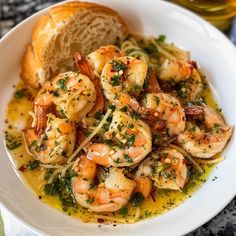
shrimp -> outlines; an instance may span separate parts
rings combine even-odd
[[[178,100],[172,96],[168,94],[162,93],[154,94],[156,93],[147,93],[141,103],[142,103],[143,106],[147,107],[147,108],[155,110],[158,114],[159,119],[163,120],[165,122],[168,132],[169,136],[177,135],[184,131],[185,125],[185,117],[184,110],[181,106]]]
[[[92,110],[88,113],[88,116],[91,117],[96,116],[94,115],[98,112],[102,112],[104,108],[105,102],[105,101],[102,90],[100,84],[100,79],[95,76],[94,71],[88,60],[89,59],[87,59],[77,52],[76,54],[75,52],[74,58],[76,66],[80,73],[89,77],[93,83],[95,87],[96,93],[96,100]]]
[[[94,179],[96,175],[97,171],[97,164],[86,157],[86,155],[82,155],[74,164],[73,169],[77,175],[76,177],[73,177],[71,181],[73,194],[77,202],[82,206],[94,212],[114,212],[125,206],[128,202],[135,187],[136,183],[128,178],[123,174],[122,169],[120,169],[113,167],[109,169],[109,173],[105,180],[96,186],[95,187]]]
[[[108,141],[109,140],[114,141],[112,146],[102,143],[95,143],[89,146],[88,149],[87,158],[99,164],[107,167],[112,166],[119,166],[117,167],[125,166],[129,166],[134,164],[140,161],[151,151],[152,147],[152,141],[151,132],[149,126],[140,120],[137,120],[131,117],[127,113],[116,110],[113,114],[113,118],[108,131],[104,134]]]
[[[138,192],[142,194],[144,198],[146,198],[150,195],[152,188],[152,182],[150,178],[145,176],[135,176],[134,178],[134,182],[135,181],[137,185],[136,184],[135,192]]]
[[[167,58],[161,66],[159,73],[159,79],[166,82],[169,82],[169,84],[177,83],[178,84],[177,89],[177,95],[181,97],[191,101],[195,100],[200,93],[202,89],[202,81],[200,76],[198,72],[193,65],[187,62],[179,60],[168,60]]]
[[[31,128],[25,131],[26,142],[30,152],[34,155],[36,159],[45,164],[62,164],[66,162],[68,158],[72,155],[75,146],[76,134],[76,129],[74,123],[64,118],[56,118],[53,114],[49,113],[47,116],[47,120],[45,132],[40,135],[36,134],[35,130]]]
[[[136,178],[143,178],[147,177],[151,178],[157,188],[162,188],[166,189],[179,190],[183,189],[188,179],[188,170],[183,155],[175,149],[167,148],[163,148],[157,152],[151,154],[151,156],[144,160],[142,164],[139,167],[136,173]]]
[[[132,96],[137,97],[141,91],[147,74],[148,66],[146,62],[142,61],[130,56],[121,57],[108,61],[105,65],[102,71],[101,79],[101,83],[104,90],[105,97],[112,102],[120,97],[121,94],[129,94]]]
[[[96,97],[96,92],[93,84],[88,77],[79,73],[71,72],[65,72],[67,73],[62,73],[57,76],[52,80],[48,82],[41,88],[34,101],[34,109],[35,121],[33,122],[36,130],[38,133],[42,133],[45,127],[46,121],[46,116],[50,108],[54,106],[56,111],[61,117],[65,117],[73,121],[79,122],[87,113],[91,111],[95,103]]]
[[[205,158],[210,158],[222,151],[232,134],[233,128],[226,125],[223,119],[214,109],[207,105],[202,105],[203,115],[203,125],[199,126],[193,123],[194,122],[187,121],[185,130],[183,133],[179,134],[177,139],[179,144],[188,152],[194,157]]]
[[[130,56],[126,56],[113,59],[107,62],[103,68],[101,78],[101,82],[105,96],[110,102],[115,104],[117,108],[129,107],[139,113],[140,113],[143,118],[147,119],[156,120],[155,112],[151,110],[140,106],[136,99],[140,93],[143,87],[147,74],[148,66],[146,62],[142,61]]]
[[[103,46],[96,50],[91,53],[86,57],[88,61],[94,70],[96,74],[101,74],[103,68],[106,63],[115,57],[122,57],[123,55],[123,54],[120,50],[120,49],[113,45],[106,45],[108,46]]]

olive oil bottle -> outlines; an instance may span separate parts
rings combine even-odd
[[[173,2],[183,6],[193,11],[201,16],[217,27],[222,30],[226,30],[230,25],[233,18],[236,14],[236,0],[173,0]]]

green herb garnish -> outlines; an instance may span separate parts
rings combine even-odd
[[[15,92],[14,97],[17,98],[22,98],[26,96],[25,92],[22,88],[22,90],[19,90]]]
[[[126,70],[127,68],[127,67],[122,61],[114,60],[110,63],[112,64],[112,69],[117,72],[119,72],[121,70]]]
[[[126,207],[122,207],[119,211],[119,215],[120,213],[123,217],[127,215],[128,213],[128,208]]]
[[[85,201],[89,204],[92,204],[94,202],[94,198],[89,198]]]
[[[133,159],[131,158],[130,157],[128,154],[124,154],[124,157],[127,163],[133,163]]]
[[[137,192],[133,195],[133,196],[131,200],[131,202],[134,207],[138,207],[143,203],[145,199],[143,195],[141,194],[143,193]]]
[[[38,168],[40,163],[38,160],[32,160],[34,161],[29,161],[27,165],[27,166],[30,171],[34,170]]]
[[[59,89],[67,90],[66,85],[66,80],[64,79],[60,79],[57,81],[57,85]]]
[[[136,135],[132,134],[128,136],[127,139],[127,143],[129,146],[133,146],[135,140],[135,136]]]

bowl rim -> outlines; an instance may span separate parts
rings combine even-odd
[[[209,29],[218,35],[231,49],[231,50],[235,51],[236,56],[236,48],[231,41],[227,38],[225,34],[224,34],[216,28],[196,14],[185,8],[180,6],[173,3],[162,0],[159,0],[160,4],[167,5],[169,7],[173,7],[177,9],[181,14],[185,14],[192,19],[199,22],[198,23],[206,25]],[[31,15],[15,26],[3,36],[0,40],[0,45],[7,40],[14,31],[24,26],[28,22],[35,18],[36,18],[45,13],[51,8],[62,4],[66,2],[73,2],[77,0],[69,0],[67,1],[62,1],[58,3],[49,6]],[[219,205],[210,216],[206,218],[202,218],[192,227],[187,227],[183,231],[183,235],[191,232],[198,228],[210,220],[222,211],[232,200],[236,195],[236,188],[235,193],[231,196],[226,198],[223,204]],[[13,212],[7,205],[0,201],[0,206],[13,217],[17,219],[20,223],[28,229],[35,233],[39,235],[49,235],[39,229],[41,228],[33,226],[25,220],[21,219],[18,214]],[[106,5],[102,1],[96,0],[85,0],[85,2],[95,2],[99,4]],[[121,4],[125,4],[124,0],[119,3]],[[144,223],[147,221],[145,220],[140,223]],[[149,220],[156,219],[153,218]]]

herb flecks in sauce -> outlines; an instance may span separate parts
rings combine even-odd
[[[72,195],[71,186],[71,178],[76,176],[76,172],[69,172],[65,178],[57,179],[49,185],[46,181],[51,177],[53,170],[44,174],[43,171],[45,171],[36,160],[32,160],[32,157],[28,155],[24,147],[21,133],[23,129],[15,129],[17,126],[17,120],[22,119],[26,122],[29,117],[28,112],[32,107],[32,100],[35,91],[29,91],[21,85],[16,87],[16,91],[12,100],[8,107],[5,134],[6,145],[9,149],[13,157],[16,166],[20,171],[24,179],[37,194],[41,200],[63,211],[67,214],[81,219],[86,222],[98,222],[94,217],[94,213],[89,212],[88,210],[78,205]],[[191,196],[202,183],[206,181],[208,175],[215,166],[205,166],[205,173],[201,174],[194,172],[190,174],[188,183],[182,192],[160,189],[155,192],[156,203],[149,196],[144,202],[142,196],[138,193],[134,194],[131,202],[117,212],[108,215],[127,220],[134,218],[138,206],[140,209],[140,215],[139,220],[159,215],[175,207]],[[201,99],[193,102],[201,104],[204,101],[214,108],[218,108],[212,98],[207,83],[204,83]],[[120,85],[122,77],[127,68],[126,64],[118,63],[111,66],[116,73],[117,71],[117,76],[113,78],[114,87]],[[144,49],[153,61],[159,54],[154,45],[150,44]],[[57,83],[58,89],[54,95],[58,96],[66,90],[66,79]],[[134,135],[130,134],[126,137],[127,142],[124,144],[120,143],[120,148],[133,145],[135,139]],[[120,108],[121,111],[130,112],[130,116],[135,119],[139,119],[141,114],[129,110],[128,107],[125,106]],[[185,97],[185,89],[188,84],[184,84],[179,87],[179,96]],[[164,172],[166,165],[155,167],[155,172]],[[150,78],[148,72],[143,88],[148,87]],[[161,36],[154,40],[162,44],[165,40],[164,36]],[[95,117],[97,120],[101,120],[103,115],[102,112],[98,112]],[[132,160],[128,155],[123,157],[128,163],[132,163]],[[89,197],[86,202],[91,205],[94,199]],[[137,93],[141,89],[137,86],[133,88]],[[135,126],[131,123],[126,126],[131,129]],[[113,145],[110,140],[106,140],[106,144]],[[112,115],[107,119],[107,123],[111,122]],[[61,116],[63,117],[66,115],[62,109]],[[117,159],[113,162],[120,163],[121,159]],[[212,182],[216,181],[218,177],[213,177]],[[218,125],[213,125],[217,132]],[[156,105],[159,106],[159,101],[156,99]],[[114,110],[114,104],[109,107]],[[158,143],[158,136],[154,137]],[[221,108],[217,110],[221,113]],[[91,185],[92,190],[95,185]],[[40,186],[46,185],[45,186],[40,188]]]

